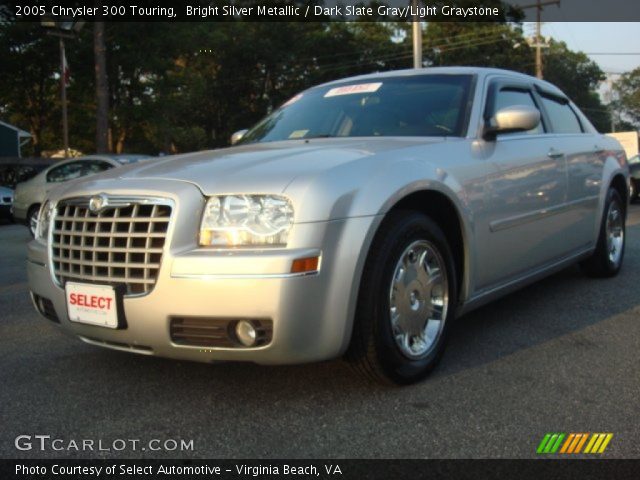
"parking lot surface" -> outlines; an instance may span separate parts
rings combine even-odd
[[[589,279],[575,266],[458,319],[442,363],[430,378],[416,385],[399,388],[383,387],[360,380],[343,361],[286,367],[266,367],[249,364],[198,364],[123,353],[90,346],[61,333],[54,324],[38,316],[30,303],[25,267],[27,232],[26,227],[0,223],[0,458],[84,457],[125,458],[147,457],[262,458],[503,458],[535,457],[538,444],[546,432],[610,432],[614,434],[603,458],[640,458],[640,430],[637,425],[640,408],[640,207],[632,206],[628,222],[626,255],[620,276],[605,280]],[[15,440],[18,435],[49,435],[61,450],[41,449],[36,441],[30,450],[17,450]],[[192,440],[193,450],[151,450],[149,440],[158,448],[167,440]],[[72,447],[83,440],[95,440],[93,450]],[[121,451],[116,440],[137,440]]]

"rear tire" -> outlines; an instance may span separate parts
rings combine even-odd
[[[580,264],[588,276],[605,278],[617,275],[622,265],[626,240],[626,208],[620,195],[616,189],[610,187],[607,193],[597,246],[592,256]]]
[[[377,233],[366,260],[360,287],[352,337],[346,356],[358,372],[368,378],[381,383],[410,384],[421,380],[430,373],[442,357],[457,303],[456,275],[453,257],[444,233],[429,217],[415,211],[396,211],[389,214]]]

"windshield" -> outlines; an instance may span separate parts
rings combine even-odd
[[[244,135],[240,143],[247,143],[328,137],[413,136],[462,136],[466,121],[468,100],[472,77],[468,75],[432,75],[394,77],[355,81],[337,85],[313,88],[294,97],[261,121]]]

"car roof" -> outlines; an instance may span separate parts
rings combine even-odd
[[[97,154],[93,155],[88,155],[80,157],[77,157],[77,159],[88,159],[101,160],[114,161],[120,164],[125,164],[142,159],[151,158],[151,156],[144,154]]]
[[[62,165],[76,161],[82,161],[97,160],[106,161],[114,165],[114,166],[123,165],[139,160],[148,158],[152,158],[151,156],[142,154],[97,154],[93,155],[86,155],[78,157],[68,158],[58,161],[46,168],[46,170]]]
[[[325,83],[312,88],[324,87],[356,81],[368,81],[387,78],[407,77],[425,75],[475,75],[484,77],[491,76],[508,76],[520,81],[537,84],[545,90],[556,95],[565,96],[563,92],[553,84],[526,74],[505,69],[463,66],[457,66],[453,67],[429,67],[425,68],[396,70],[366,74],[341,79]]]

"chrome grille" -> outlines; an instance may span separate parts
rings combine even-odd
[[[161,203],[160,199],[147,199],[141,198],[129,199],[110,197],[108,206],[95,214],[89,210],[89,198],[66,200],[58,203],[53,221],[51,244],[51,255],[54,275],[60,286],[69,281],[126,286],[126,295],[137,295],[149,293],[156,283],[159,271],[172,209],[168,201]]]

